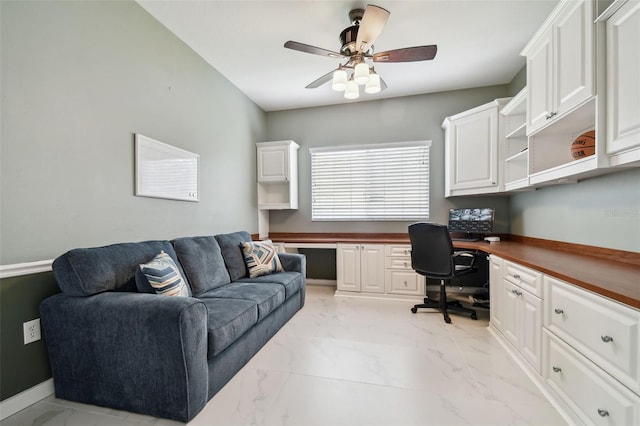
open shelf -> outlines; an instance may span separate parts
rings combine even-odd
[[[596,106],[596,96],[592,98],[577,107],[560,120],[529,137],[529,176],[532,184],[545,184],[574,182],[580,179],[601,174],[608,165],[604,142],[604,132],[597,127]],[[596,130],[596,149],[593,155],[575,161],[571,155],[571,144],[579,135],[590,130]]]

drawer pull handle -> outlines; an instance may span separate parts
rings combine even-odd
[[[556,112],[552,112],[548,114],[545,118],[548,120],[555,116],[556,115],[558,114]]]
[[[560,367],[553,366],[552,368],[555,373],[558,373],[562,371]]]
[[[512,289],[511,292],[517,296],[523,295],[522,294],[522,292],[516,289]]]
[[[518,279],[520,279],[520,275],[518,274],[513,274],[513,278]]]
[[[601,340],[606,343],[614,341],[612,340],[614,339],[610,336],[605,335],[601,336]]]
[[[407,268],[408,267],[408,263],[406,262],[404,262],[404,267]]]
[[[601,417],[605,417],[609,416],[609,412],[607,410],[601,409],[596,410]]]
[[[564,313],[564,311],[562,309],[556,308],[555,307],[554,312],[559,315],[560,315]]]

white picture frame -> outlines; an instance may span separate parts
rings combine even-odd
[[[156,140],[140,134],[135,134],[135,196],[197,202],[199,201],[199,155]]]

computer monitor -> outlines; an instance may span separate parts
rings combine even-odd
[[[448,228],[451,233],[466,233],[468,238],[475,234],[480,234],[485,235],[491,233],[493,229],[494,213],[493,208],[455,208],[450,209],[449,216]]]

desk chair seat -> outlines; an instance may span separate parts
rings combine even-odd
[[[440,280],[440,300],[425,298],[423,304],[418,304],[411,308],[411,312],[416,313],[419,308],[429,308],[436,309],[442,312],[446,323],[451,323],[448,310],[469,313],[472,319],[477,320],[477,311],[464,307],[459,301],[447,301],[446,294],[446,285],[451,279],[467,274],[476,272],[475,262],[476,256],[473,252],[463,251],[454,251],[450,235],[447,226],[437,224],[420,222],[410,225],[408,229],[411,243],[411,254],[412,268],[419,274],[429,278]]]

